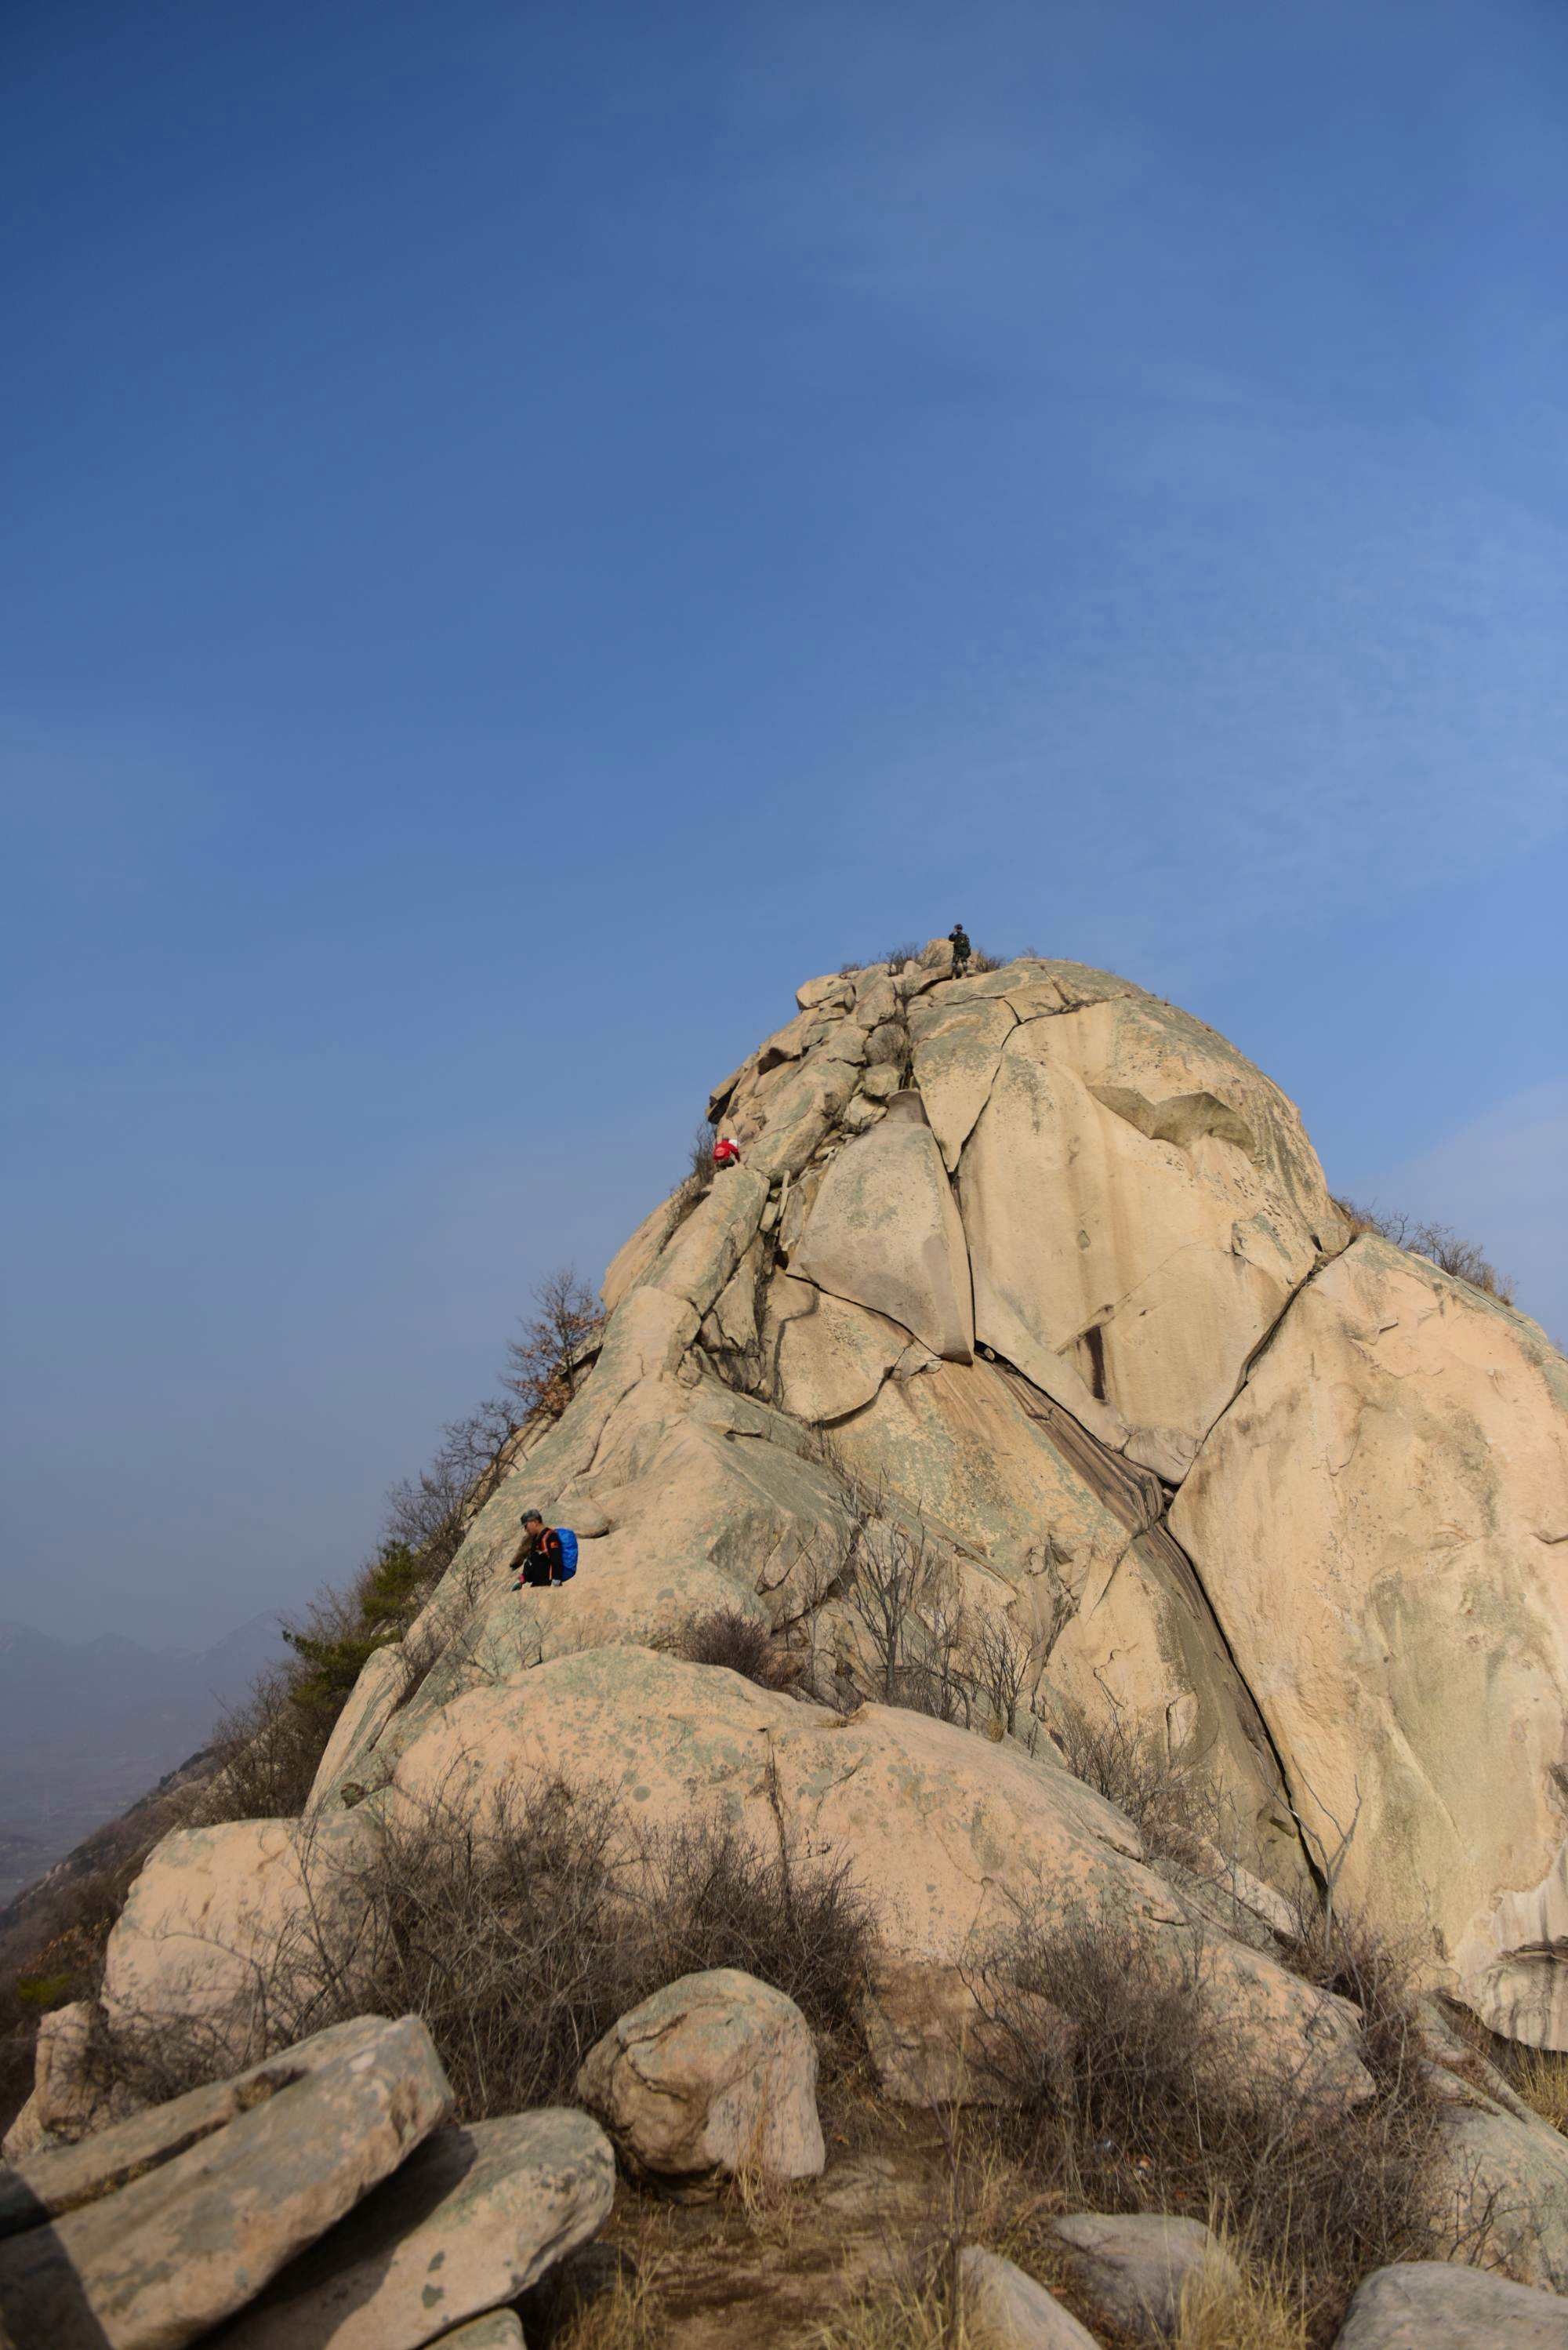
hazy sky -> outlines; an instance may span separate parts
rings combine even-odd
[[[1522,1304],[1568,1334],[1563,917],[1568,613],[1568,20],[1559,0],[1066,0],[531,5],[433,0],[10,0],[3,37],[0,752],[11,838],[5,863],[6,1356],[0,1611],[50,1630],[198,1642],[352,1565],[373,1537],[381,1492],[482,1392],[533,1280],[566,1258],[592,1274],[678,1172],[709,1084],[789,1013],[797,980],[962,919],[983,945],[1083,956],[1177,998],[1233,1036],[1301,1101],[1334,1187],[1459,1222],[1519,1276]]]

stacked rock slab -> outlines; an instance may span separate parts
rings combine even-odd
[[[254,1823],[159,1848],[111,1941],[106,1991],[123,2014],[235,1998],[237,1980],[202,1983],[214,1945],[251,1948],[298,1913],[302,1878],[325,1857],[349,1887],[384,1820],[470,1767],[474,1798],[568,1756],[597,1787],[664,1785],[776,1834],[758,1794],[763,1754],[800,1758],[786,1800],[792,1832],[830,1824],[836,1853],[886,1896],[888,1957],[953,1964],[1007,1871],[972,1865],[971,1818],[1029,1812],[1018,1744],[868,1706],[848,1721],[787,1700],[764,1737],[730,1679],[649,1655],[715,1607],[735,1609],[793,1641],[813,1693],[854,1702],[846,1584],[869,1522],[898,1527],[940,1555],[971,1626],[1007,1625],[1028,1655],[1014,1724],[1040,1737],[1074,1710],[1137,1728],[1220,1786],[1226,1838],[1259,1875],[1292,1890],[1351,1835],[1339,1883],[1389,1926],[1422,1925],[1428,1978],[1507,2032],[1568,2046],[1563,1723],[1568,1709],[1564,1367],[1532,1325],[1395,1250],[1346,1237],[1296,1111],[1279,1088],[1204,1025],[1116,976],[1036,957],[956,980],[944,941],[910,963],[830,973],[798,991],[796,1014],[716,1089],[711,1104],[743,1152],[697,1203],[661,1202],[614,1261],[601,1351],[566,1411],[489,1499],[413,1635],[425,1677],[404,1701],[391,1660],[381,1662],[314,1798],[312,1823]],[[507,1577],[523,1501],[594,1534],[571,1586],[520,1601]],[[697,1759],[733,1704],[747,1772],[653,1768],[660,1707],[691,1726]],[[1118,1836],[1100,1818],[1085,1883],[1102,1882]],[[1139,1896],[1149,1915],[1185,1916],[1167,1884]],[[834,1752],[884,1799],[858,1804]],[[943,1740],[942,1768],[908,1743]]]

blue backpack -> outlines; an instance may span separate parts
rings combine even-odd
[[[577,1567],[578,1547],[577,1536],[572,1530],[562,1527],[556,1529],[561,1549],[559,1578],[563,1583],[575,1575]]]

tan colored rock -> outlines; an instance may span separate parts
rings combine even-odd
[[[1073,1014],[1028,1020],[1007,1037],[989,1098],[962,1152],[959,1189],[973,1270],[977,1333],[1104,1441],[1174,1481],[1183,1477],[1202,1438],[1232,1397],[1252,1350],[1340,1228],[1296,1112],[1280,1091],[1209,1030],[1145,996],[1116,996]]]
[[[585,2113],[546,2108],[522,2116],[441,2130],[382,2189],[276,2280],[271,2291],[247,2309],[224,2337],[225,2350],[416,2350],[461,2323],[514,2300],[555,2262],[597,2231],[609,2213],[614,2191],[614,2157],[602,2131]]]
[[[992,998],[956,1006],[927,1000],[911,1010],[915,1078],[949,1171],[956,1168],[963,1147],[990,1095],[1008,1036],[1017,1024],[1017,1016],[1006,1002]]]
[[[670,1199],[660,1201],[648,1214],[611,1260],[601,1283],[601,1296],[607,1315],[612,1314],[657,1259],[669,1235],[675,1211]]]
[[[1233,2260],[1207,2228],[1193,2220],[1153,2214],[1111,2215],[1083,2213],[1051,2220],[1051,2230],[1068,2251],[1082,2290],[1106,2319],[1135,2339],[1157,2345],[1174,2337],[1179,2329],[1181,2296],[1189,2280],[1209,2270],[1239,2292],[1241,2280]]]
[[[1466,2095],[1445,2097],[1438,2136],[1425,2178],[1435,2249],[1453,2260],[1494,2269],[1526,2285],[1568,2293],[1568,2139],[1537,2116],[1522,2122],[1475,2090]]]
[[[1568,1924],[1562,1762],[1568,1701],[1568,1587],[1553,1562],[1568,1528],[1568,1368],[1532,1324],[1419,1260],[1363,1237],[1303,1290],[1205,1447],[1170,1514],[1285,1762],[1300,1813],[1327,1852],[1355,1822],[1340,1891],[1393,1931],[1416,1933],[1433,1954],[1432,1980],[1466,2001],[1497,2031],[1568,2048],[1568,1984],[1559,1958]]]
[[[314,1818],[331,1804],[345,1783],[358,1778],[378,1740],[400,1702],[411,1677],[402,1643],[394,1641],[374,1651],[366,1660],[324,1752],[304,1811],[306,1820]]]
[[[794,1286],[808,1292],[813,1309],[805,1315],[791,1315],[781,1330],[778,1357],[779,1393],[786,1409],[810,1422],[834,1421],[867,1403],[909,1346],[909,1332],[897,1323],[802,1282]]]
[[[1553,2293],[1534,2291],[1484,2272],[1439,2262],[1407,2262],[1378,2270],[1357,2285],[1334,2350],[1568,2350],[1568,2303]]]
[[[36,2093],[29,2095],[0,2144],[0,2155],[7,2164],[18,2162],[49,2145],[49,2135],[39,2116]]]
[[[825,2151],[815,2097],[818,2055],[802,2012],[783,1992],[736,1969],[720,1969],[680,1978],[619,2019],[585,2060],[577,2079],[578,2098],[602,2123],[628,2168],[689,2192],[704,2192],[744,2172],[780,2181],[816,2176],[824,2168]]]
[[[1054,2046],[1064,2064],[1076,2036],[1070,2020],[1042,1998],[1004,1983],[989,1981],[971,1968],[906,1961],[881,1964],[861,2002],[861,2020],[869,2057],[883,2094],[898,2103],[923,2107],[949,2105],[992,2106],[1012,2102],[1008,2062],[1017,2047],[1012,2032],[1026,2011],[1033,2040],[1043,2052]]]
[[[400,2028],[369,2016],[327,2028],[234,2075],[134,2112],[75,2144],[58,2144],[23,2158],[11,2178],[0,2180],[0,2237],[100,2200],[157,2168],[306,2077],[359,2060],[406,2062]]]
[[[973,1326],[963,1232],[933,1137],[923,1124],[890,1119],[845,1148],[827,1169],[791,1265],[793,1271],[835,1295],[890,1317],[943,1357],[967,1362],[972,1355]]]
[[[0,2306],[22,2342],[66,2350],[180,2350],[244,2305],[273,2276],[398,2167],[450,2110],[450,2090],[424,2025],[409,2017],[397,2024],[368,2018],[352,2046],[109,2196],[0,2241]]]
[[[831,974],[805,982],[796,991],[796,1003],[802,1013],[829,1008],[847,1007],[853,999],[853,983],[848,977],[839,974]]]
[[[156,1846],[131,1887],[106,1949],[102,2002],[111,2025],[135,2029],[195,2027],[206,2050],[221,2049],[236,2067],[256,2059],[264,2034],[290,1983],[310,1976],[315,1956],[315,1925],[330,1914],[347,1919],[359,1898],[357,1878],[370,1848],[369,1826],[357,1813],[344,1813],[305,1833],[294,1821],[248,1822],[173,1832]]]
[[[45,2144],[68,2146],[137,2110],[142,2101],[123,2083],[117,2080],[104,2060],[101,2016],[93,2002],[77,2002],[52,2012],[40,2019],[35,2054],[35,2081],[28,2127],[5,2142],[7,2158],[14,2160],[35,2148]]]
[[[625,1790],[639,1833],[708,1817],[731,1824],[764,1851],[776,1849],[781,1815],[797,1853],[842,1856],[873,1905],[885,1957],[971,1964],[1011,1933],[1021,1905],[1102,1910],[1146,1929],[1174,1967],[1191,1964],[1195,1932],[1169,1886],[1142,1864],[1131,1825],[1050,1758],[897,1709],[865,1705],[850,1718],[757,1688],[731,1674],[634,1648],[608,1648],[556,1659],[506,1687],[475,1690],[435,1716],[400,1758],[393,1783],[375,1807],[421,1816],[437,1791],[483,1814],[499,1797],[559,1778],[569,1785]],[[1320,1998],[1268,1957],[1204,1930],[1205,1966],[1217,1995],[1252,2038],[1257,2063],[1305,2068],[1332,2097],[1359,2097],[1368,2089],[1345,2003]]]
[[[959,2270],[965,2341],[975,2345],[975,2350],[1099,2350],[1093,2337],[1045,2288],[1002,2256],[973,2245],[960,2253]]]

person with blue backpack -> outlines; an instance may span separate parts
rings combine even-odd
[[[531,1508],[522,1514],[524,1545],[519,1565],[518,1587],[544,1588],[570,1580],[576,1571],[578,1549],[576,1534],[567,1528],[547,1528],[539,1511]]]

